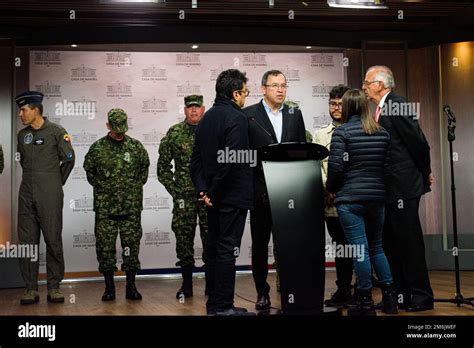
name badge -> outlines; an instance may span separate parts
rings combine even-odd
[[[37,145],[43,145],[44,143],[44,139],[36,139],[35,141],[34,139],[34,144]]]

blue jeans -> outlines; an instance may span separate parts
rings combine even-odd
[[[380,282],[385,285],[391,285],[393,281],[388,262],[382,247],[382,235],[384,220],[384,202],[364,201],[363,202],[343,203],[336,204],[338,215],[349,245],[356,251],[356,255],[352,255],[356,277],[356,285],[358,289],[364,290],[368,290],[372,288],[372,283],[371,278],[373,266]],[[351,255],[344,255],[347,257]]]

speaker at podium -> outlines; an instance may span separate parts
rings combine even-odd
[[[303,143],[281,143],[266,146],[258,150],[258,157],[262,165],[266,182],[273,226],[273,240],[276,248],[280,283],[281,304],[283,314],[324,314],[325,267],[325,233],[324,210],[324,196],[320,161],[328,156],[329,152],[325,147],[317,144]]]

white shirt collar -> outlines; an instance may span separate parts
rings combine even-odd
[[[262,102],[267,113],[270,113],[275,114],[270,106],[266,103],[264,98],[262,98]],[[284,106],[284,104],[282,104],[278,111],[279,114],[282,110]]]
[[[384,95],[380,101],[378,105],[381,109],[382,109],[386,99],[389,93],[391,93],[391,91],[390,91]]]

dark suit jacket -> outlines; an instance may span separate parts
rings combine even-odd
[[[270,144],[278,143],[272,124],[264,108],[262,101],[258,103],[250,106],[243,109],[243,112],[247,115],[249,124],[249,143],[251,149],[258,149]],[[281,142],[306,142],[306,135],[304,122],[301,111],[297,108],[290,109],[285,105],[282,111],[282,133]],[[260,160],[254,170],[254,188],[255,198],[258,199],[267,194],[266,185]]]
[[[233,163],[218,161],[219,153],[226,150],[249,150],[248,129],[248,122],[240,107],[229,99],[216,99],[214,105],[205,114],[196,129],[194,145],[189,167],[192,180],[197,192],[206,192],[214,206],[229,205],[244,209],[251,209],[253,202],[252,168],[249,163]]]
[[[390,135],[391,139],[391,161],[389,167],[389,175],[387,179],[386,200],[389,203],[394,203],[401,199],[406,200],[418,197],[429,191],[428,178],[431,172],[430,163],[430,147],[419,125],[418,121],[411,116],[406,116],[390,115],[390,104],[403,103],[408,102],[405,98],[390,92],[385,101],[384,106],[387,106],[387,115],[383,112],[379,120],[380,125],[385,128]]]

